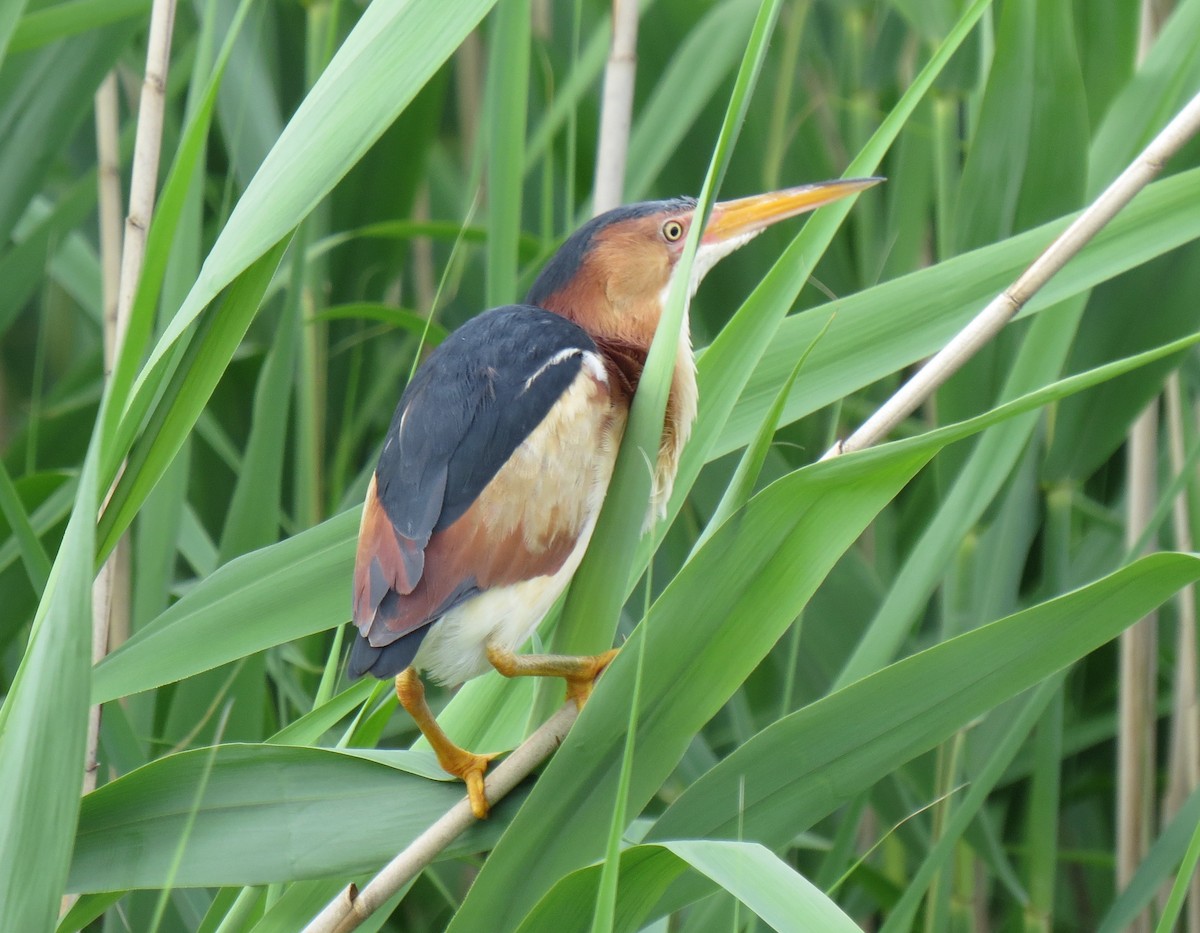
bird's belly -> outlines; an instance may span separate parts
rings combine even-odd
[[[560,569],[553,574],[487,590],[452,609],[431,626],[414,659],[414,665],[437,683],[454,685],[485,673],[492,668],[486,653],[489,644],[515,651],[527,640],[564,590],[578,566],[586,549],[594,523],[593,518]]]
[[[625,423],[625,412],[611,404],[602,362],[585,357],[584,370],[547,416],[519,446],[483,492],[466,517],[476,520],[493,565],[504,566],[507,580],[475,576],[482,591],[450,609],[431,625],[412,663],[438,683],[455,684],[485,673],[491,666],[486,655],[488,644],[514,650],[524,643],[570,581],[585,552],[611,477]],[[508,567],[506,548],[528,557],[542,552],[565,535],[574,540],[562,561],[525,578],[512,579],[520,566]]]

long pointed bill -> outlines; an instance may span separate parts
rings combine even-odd
[[[853,179],[845,179],[806,185],[719,203],[714,205],[702,238],[702,247],[733,242],[733,249],[774,223],[815,209],[866,189],[884,181],[879,177]]]

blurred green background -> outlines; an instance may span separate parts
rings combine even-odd
[[[1141,550],[1191,551],[1197,528],[1200,146],[1188,144],[1141,196],[881,448],[813,466],[1046,247],[1200,89],[1200,0],[786,0],[641,0],[625,201],[699,194],[728,108],[747,107],[718,195],[724,199],[851,173],[889,178],[854,202],[774,227],[711,273],[690,306],[702,409],[667,522],[639,544],[629,522],[593,543],[632,560],[632,576],[592,571],[620,620],[576,606],[540,640],[593,651],[615,630],[627,646],[552,765],[444,854],[365,928],[435,930],[1200,930],[1200,896],[1179,904],[1200,853],[1200,770],[1193,558]],[[124,218],[148,39],[150,0],[7,0],[0,8],[0,826],[0,928],[64,930],[298,930],[351,879],[360,883],[457,800],[385,685],[346,683],[340,672],[358,508],[395,403],[422,350],[486,306],[518,300],[562,238],[590,215],[611,8],[598,0],[181,0],[174,20],[155,213],[127,339],[109,379],[104,363],[105,268],[98,222],[98,132],[115,141]],[[489,677],[432,695],[452,736],[479,750],[512,749],[560,699],[559,689]],[[128,611],[116,610],[109,658],[90,668],[91,579],[122,538],[128,541]],[[104,701],[97,790],[79,804],[88,704]],[[1115,637],[1154,609],[1148,662],[1121,666]],[[1129,431],[1147,405],[1158,413],[1131,469]],[[96,93],[108,75],[117,111],[107,120]],[[1144,698],[1144,712],[1119,718],[1119,695]]]

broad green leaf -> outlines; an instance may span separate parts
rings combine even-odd
[[[270,547],[234,560],[219,569],[96,667],[92,702],[104,702],[165,684],[307,634],[321,631],[349,616],[350,602],[349,580],[352,572],[359,517],[354,509]]]
[[[1029,149],[1035,78],[1033,46],[1037,21],[1037,0],[1015,0],[1000,6],[995,56],[988,71],[988,81],[964,165],[957,199],[954,229],[955,252],[963,252],[997,240],[1012,232],[1021,185],[1012,181],[1023,177]],[[1009,182],[996,188],[996,178],[1004,178]],[[1077,150],[1068,148],[1066,153],[1075,157]]]
[[[622,901],[621,920],[614,929],[629,929],[630,920],[653,905],[653,896],[689,867],[741,901],[774,930],[798,933],[817,931],[852,933],[860,928],[827,896],[766,847],[750,842],[700,840],[678,840],[630,847],[621,854],[622,878],[636,871],[637,891]],[[525,919],[518,930],[523,933],[554,929],[557,933],[585,932],[596,869],[588,869],[565,876]]]
[[[69,911],[61,919],[55,933],[77,933],[103,914],[106,910],[121,899],[126,892],[108,892],[80,897]]]
[[[183,887],[262,884],[375,871],[462,797],[461,784],[415,776],[399,769],[406,753],[374,753],[374,758],[323,749],[288,746],[226,744],[215,749],[197,749],[161,758],[97,790],[83,801],[67,890],[84,892],[164,886],[177,846],[184,845],[174,884]],[[443,853],[450,858],[490,847],[503,829],[506,816],[519,805],[520,794],[496,807],[492,821],[478,824]],[[196,818],[185,838],[184,828],[194,808]],[[202,797],[195,798],[212,758]]]
[[[662,841],[662,846],[738,898],[774,929],[784,931],[822,930],[831,933],[845,933],[861,929],[823,893],[771,851],[754,843],[696,840]]]
[[[219,559],[223,563],[236,556],[273,543],[278,539],[281,518],[279,504],[281,499],[290,399],[301,325],[297,308],[285,307],[272,344],[261,369],[253,401],[251,432],[245,448],[242,467],[229,506],[228,515],[219,546]]]
[[[926,750],[1001,701],[1032,686],[1105,643],[1200,575],[1200,557],[1162,553],[1144,558],[1092,584],[930,648],[841,689],[764,730],[693,785],[658,819],[647,840],[693,836],[733,838],[740,832],[769,846],[783,843],[904,760]],[[768,767],[767,760],[796,761],[795,769]],[[863,729],[845,729],[847,722],[864,722]]]

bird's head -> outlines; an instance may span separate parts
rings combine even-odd
[[[695,213],[695,200],[688,197],[623,206],[595,217],[570,236],[540,274],[526,298],[528,302],[569,317],[594,336],[648,349],[650,345]],[[693,294],[705,274],[720,260],[776,222],[811,210],[877,184],[882,178],[832,180],[714,204],[691,269],[690,290]]]

